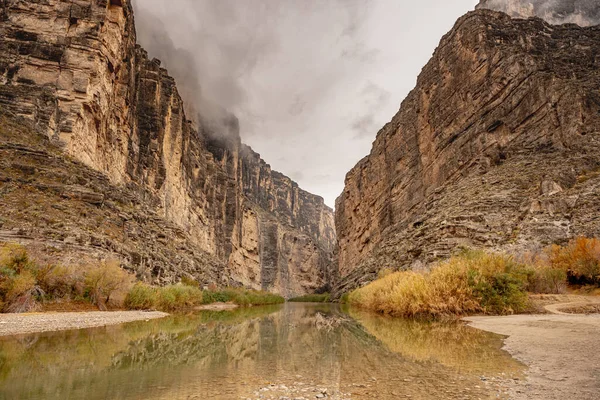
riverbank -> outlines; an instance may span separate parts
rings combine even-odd
[[[600,314],[585,315],[547,314],[545,315],[517,315],[497,317],[471,317],[463,319],[471,326],[486,331],[509,336],[505,340],[504,348],[514,357],[529,367],[526,381],[509,381],[508,388],[512,400],[592,400],[597,399],[600,391],[600,338]]]
[[[169,314],[157,311],[110,311],[106,312],[100,311],[95,311],[91,312],[68,312],[46,313],[14,314],[0,314],[0,336],[6,336],[35,333],[53,331],[57,331],[89,328],[120,324],[129,322],[162,318],[168,316]]]

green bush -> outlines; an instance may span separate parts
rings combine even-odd
[[[306,302],[321,303],[325,303],[330,301],[330,295],[329,293],[325,293],[323,294],[309,294],[292,298],[287,301],[292,302]]]
[[[154,309],[156,305],[158,295],[157,294],[157,289],[146,284],[139,282],[133,286],[127,294],[124,302],[124,306],[128,309],[139,310],[143,310]]]
[[[349,302],[349,297],[350,293],[349,292],[345,292],[340,298],[340,304],[348,304]]]
[[[193,308],[195,306],[202,304],[202,291],[199,289],[194,287],[182,285],[169,285],[159,289],[158,294],[158,300],[157,305],[159,309],[166,311],[173,311]]]
[[[242,306],[261,305],[268,305],[284,303],[285,299],[278,295],[267,292],[243,289],[230,289],[232,288],[221,291],[224,295],[231,299],[230,301]]]
[[[566,292],[567,282],[567,272],[563,269],[559,268],[555,268],[550,265],[539,264],[541,265],[535,265],[531,270],[528,279],[529,282],[528,287],[528,291],[533,293],[552,294],[558,294]]]
[[[220,302],[225,303],[231,301],[232,301],[232,299],[227,293],[223,292],[219,292],[207,290],[202,292],[203,296],[202,303],[204,304],[208,304]]]

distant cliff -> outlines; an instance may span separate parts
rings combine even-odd
[[[575,25],[552,26],[539,19],[512,19],[504,13],[478,9],[462,17],[445,37],[420,75],[415,88],[402,103],[400,110],[378,134],[370,154],[358,163],[346,176],[345,189],[336,202],[336,224],[339,243],[339,267],[341,278],[336,290],[338,294],[373,279],[381,268],[419,269],[461,247],[485,248],[519,252],[554,243],[564,242],[577,235],[600,235],[600,116],[600,27],[581,28]]]
[[[159,282],[177,281],[183,274],[193,275],[204,283],[237,284],[291,295],[304,294],[328,285],[330,278],[329,268],[336,240],[332,212],[319,197],[302,190],[289,178],[272,170],[258,155],[241,143],[237,119],[230,115],[218,132],[188,121],[174,79],[137,44],[132,8],[128,0],[96,0],[58,1],[9,0],[3,2],[0,30],[0,109],[5,118],[3,143],[31,144],[17,125],[29,126],[47,138],[49,146],[58,146],[63,154],[78,162],[77,171],[83,177],[98,171],[108,179],[100,184],[101,177],[80,180],[81,191],[124,189],[127,200],[116,205],[123,232],[102,233],[89,227],[87,217],[62,214],[56,218],[78,232],[79,254],[93,248],[103,257],[116,256],[143,279]],[[15,219],[12,211],[6,208],[0,233],[22,230],[21,241],[55,246],[33,218],[26,224]],[[143,219],[142,208],[153,215],[161,226],[173,226],[184,250],[168,249],[176,239],[143,224],[136,227],[134,241],[127,228],[134,213]],[[4,147],[5,156],[23,160],[25,156]],[[16,185],[5,167],[6,180],[0,185]],[[99,201],[96,218],[102,218],[105,204]],[[10,190],[34,190],[21,183]],[[94,236],[101,236],[100,245],[93,247]],[[109,198],[115,193],[96,193],[100,197]],[[69,167],[66,159],[61,166],[68,173]],[[45,150],[36,141],[36,151]],[[55,184],[69,184],[60,178]]]

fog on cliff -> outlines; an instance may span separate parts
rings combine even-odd
[[[574,23],[583,26],[590,26],[600,24],[600,0],[482,0],[478,6],[480,8],[486,8],[504,12],[514,17],[528,18],[536,16],[544,19],[552,24],[557,24]]]
[[[195,109],[209,115],[228,109],[239,118],[242,140],[253,147],[274,168],[296,180],[306,190],[323,196],[330,207],[343,188],[344,176],[368,152],[377,132],[397,111],[403,98],[414,86],[418,73],[428,60],[443,34],[450,30],[457,18],[475,7],[477,0],[424,0],[417,2],[390,0],[173,0],[134,0],[138,40],[149,52],[151,57],[157,57],[175,78],[189,110]]]

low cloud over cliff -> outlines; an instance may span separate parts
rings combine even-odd
[[[504,12],[514,17],[519,17],[526,18],[535,16],[540,17],[552,24],[574,23],[583,26],[590,26],[600,24],[600,0],[482,0],[477,8],[487,8]]]
[[[239,118],[242,139],[262,155],[274,168],[297,180],[303,188],[324,196],[330,207],[343,188],[344,175],[360,159],[367,154],[378,131],[397,110],[401,101],[414,85],[416,76],[439,42],[439,38],[451,28],[457,18],[474,7],[477,0],[424,0],[417,5],[391,0],[325,0],[321,1],[271,0],[238,1],[234,0],[133,0],[139,42],[149,51],[151,57],[157,57],[176,79],[190,118],[199,111],[204,119],[220,121],[226,110]]]

